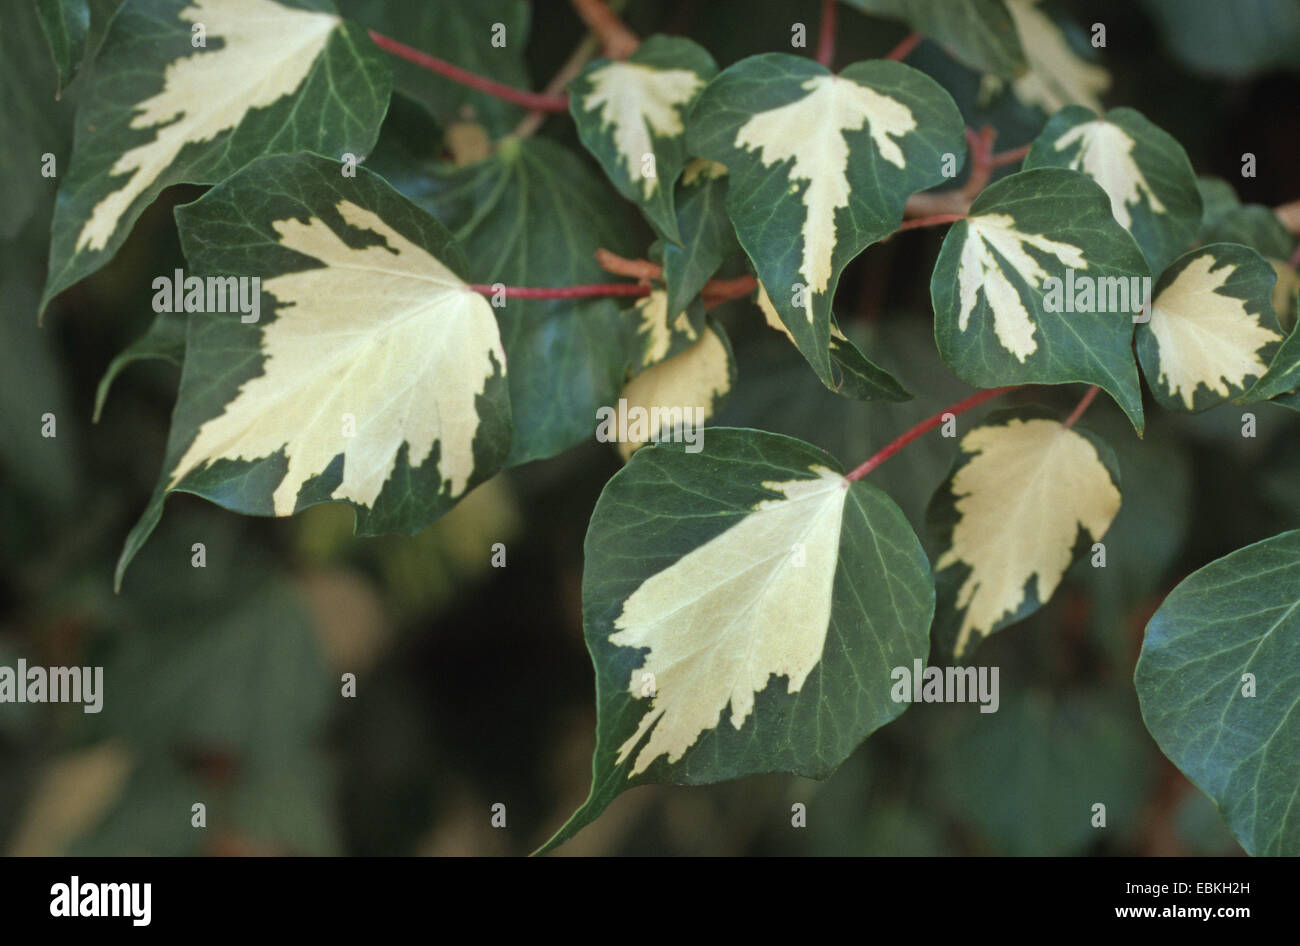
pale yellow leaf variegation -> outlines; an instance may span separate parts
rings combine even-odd
[[[706,326],[699,340],[673,357],[650,366],[629,381],[622,392],[629,410],[641,407],[648,419],[645,441],[620,441],[619,449],[625,461],[644,443],[656,440],[662,428],[677,421],[693,423],[698,434],[698,427],[712,415],[715,402],[729,391],[731,382],[730,358],[726,347],[712,326]]]
[[[678,332],[693,340],[697,336],[685,309],[670,320],[667,309],[667,292],[657,288],[636,303],[634,309],[641,320],[637,330],[638,335],[644,338],[645,346],[642,357],[642,365],[647,366],[663,361],[669,352],[673,335]]]
[[[392,472],[403,443],[408,446],[407,462],[414,469],[427,459],[436,441],[440,476],[453,498],[464,492],[474,471],[473,441],[480,423],[475,401],[493,374],[505,372],[505,357],[490,304],[437,259],[402,236],[372,212],[343,199],[336,207],[345,222],[383,237],[384,244],[357,249],[346,244],[322,219],[275,221],[273,225],[282,245],[325,265],[263,280],[262,289],[278,301],[276,318],[263,328],[261,344],[265,357],[262,374],[245,382],[221,414],[205,422],[169,477],[172,487],[194,469],[219,459],[254,460],[284,450],[289,464],[273,496],[275,515],[292,515],[300,488],[343,454],[342,480],[330,497],[372,507]],[[351,415],[355,430],[344,430],[344,415]]]
[[[1069,167],[1089,175],[1105,190],[1110,199],[1113,216],[1126,229],[1131,229],[1132,221],[1129,205],[1139,205],[1144,197],[1153,213],[1165,213],[1166,209],[1153,191],[1133,157],[1136,141],[1119,126],[1102,119],[1078,124],[1054,141],[1054,150],[1063,151],[1078,143],[1079,150],[1070,161]]]
[[[658,176],[640,173],[645,157],[653,153],[652,134],[669,139],[684,134],[683,109],[705,83],[698,74],[687,69],[661,69],[635,63],[615,61],[592,71],[588,76],[593,89],[582,99],[583,110],[593,112],[599,110],[602,124],[612,127],[614,144],[632,180],[639,180],[644,198],[649,199],[659,186]]]
[[[835,76],[814,76],[801,85],[808,94],[788,104],[755,114],[738,130],[734,144],[738,150],[756,150],[765,167],[793,160],[789,173],[790,182],[807,181],[802,198],[806,213],[801,232],[803,246],[800,273],[813,293],[825,293],[832,274],[832,255],[836,242],[835,211],[848,206],[850,194],[848,175],[849,148],[843,132],[867,129],[882,159],[901,169],[906,167],[906,157],[895,140],[917,129],[917,123],[909,107],[899,101],[853,81]],[[809,322],[813,317],[812,306],[807,307]]]
[[[797,345],[792,334],[781,319],[765,287],[760,281],[757,288],[756,302],[768,326],[784,334],[791,343]],[[846,337],[836,324],[832,322],[831,329],[831,337],[847,342]]]
[[[1042,290],[1049,275],[1035,258],[1025,251],[1027,246],[1059,259],[1065,267],[1086,271],[1087,263],[1080,247],[1015,229],[1015,219],[1005,214],[991,213],[968,217],[966,234],[959,261],[958,278],[961,305],[958,324],[960,330],[966,332],[981,290],[993,316],[993,328],[999,343],[1022,363],[1037,350],[1036,326],[1016,287],[1003,271],[994,251],[1011,266],[1029,286]]]
[[[1067,105],[1078,104],[1099,112],[1103,109],[1098,96],[1110,86],[1110,77],[1105,69],[1086,62],[1072,49],[1060,27],[1038,7],[1037,0],[1007,0],[1007,8],[1012,17],[1030,70],[1011,84],[1014,92],[1023,103],[1040,106],[1050,115]]]
[[[1210,252],[1195,257],[1156,297],[1152,305],[1149,328],[1157,342],[1159,357],[1159,383],[1192,410],[1196,388],[1202,384],[1211,392],[1225,398],[1232,393],[1231,386],[1245,388],[1247,376],[1261,377],[1268,367],[1260,352],[1272,342],[1280,341],[1283,336],[1262,324],[1258,316],[1250,314],[1244,300],[1217,292],[1237,268],[1228,262],[1215,267],[1216,260]]]
[[[797,693],[822,657],[832,606],[832,596],[848,482],[839,473],[817,466],[814,478],[762,484],[781,497],[762,501],[739,522],[643,582],[625,601],[610,640],[621,647],[648,648],[643,664],[631,673],[627,689],[636,699],[646,698],[645,674],[652,674],[656,686],[635,733],[619,747],[618,762],[628,760],[648,731],[649,739],[636,755],[628,777],[644,772],[659,756],[675,763],[703,734],[721,725],[724,710],[730,704],[730,724],[738,731],[753,711],[755,695],[765,689],[772,676],[788,678],[787,693]],[[802,560],[791,553],[795,543],[806,549]]]
[[[173,163],[187,145],[207,141],[237,126],[251,110],[267,107],[298,89],[341,21],[336,15],[294,9],[269,0],[195,0],[178,14],[183,21],[203,25],[208,46],[171,62],[163,71],[163,89],[136,105],[131,129],[155,129],[152,139],[123,153],[111,169],[114,176],[127,175],[119,187],[96,204],[77,238],[76,250],[103,250],[129,206]]]
[[[958,469],[951,483],[958,518],[952,530],[951,545],[936,561],[936,571],[961,563],[971,569],[958,591],[956,604],[963,612],[954,650],[960,656],[976,634],[987,637],[1001,620],[1012,615],[1025,603],[1029,581],[1034,578],[1038,602],[1047,602],[1070,564],[1081,525],[1095,541],[1105,533],[1120,508],[1121,496],[1095,446],[1088,439],[1053,419],[1017,419],[976,428],[962,438],[961,451],[974,456]]]

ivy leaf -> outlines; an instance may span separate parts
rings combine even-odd
[[[860,400],[907,401],[913,396],[888,372],[869,361],[853,343],[841,332],[832,314],[829,352],[832,362],[833,384],[827,386],[837,393]],[[769,327],[781,332],[797,347],[794,337],[782,321],[764,286],[760,282],[755,300]]]
[[[1029,68],[1015,25],[1003,0],[968,0],[955,4],[948,0],[846,0],[849,5],[869,14],[903,21],[913,30],[946,46],[957,60],[978,71],[1013,80]]]
[[[632,437],[633,427],[629,423],[629,437],[619,441],[619,451],[626,460],[645,443],[657,440],[666,423],[689,422],[698,432],[706,420],[714,415],[733,386],[736,375],[735,358],[725,332],[715,321],[709,320],[703,327],[697,341],[677,353],[642,370],[629,381],[622,392],[621,401],[625,402],[629,418],[638,407],[648,419],[645,430]]]
[[[729,257],[741,252],[731,221],[726,211],[727,171],[724,165],[702,159],[695,159],[687,164],[678,183],[675,202],[679,243],[665,242],[664,247],[662,276],[668,295],[668,308],[681,312]]]
[[[1241,204],[1232,185],[1224,179],[1210,175],[1198,175],[1197,185],[1202,201],[1203,208],[1202,227],[1207,226],[1229,211]],[[1202,239],[1198,242],[1244,242],[1239,240],[1206,240]]]
[[[1107,112],[1103,118],[1081,106],[1069,106],[1054,115],[1034,143],[1024,162],[1024,168],[1063,167],[1084,172],[1107,191],[1115,219],[1132,234],[1147,260],[1151,272],[1160,273],[1171,260],[1192,245],[1202,220],[1202,202],[1193,170],[1181,144],[1134,109],[1122,108]]]
[[[688,132],[688,151],[729,167],[727,207],[740,241],[802,353],[826,386],[837,387],[830,354],[832,298],[843,267],[867,246],[898,229],[908,196],[943,181],[943,156],[964,154],[964,124],[951,98],[935,81],[900,63],[881,60],[852,64],[837,76],[815,62],[785,54],[751,56],[725,70],[704,91],[692,112]]]
[[[523,286],[560,286],[608,282],[609,276],[594,259],[595,250],[603,247],[624,256],[635,253],[630,229],[610,208],[618,202],[609,187],[572,152],[547,139],[505,140],[490,158],[462,168],[434,162],[403,163],[401,157],[377,155],[371,165],[417,203],[445,222],[465,251],[479,282]],[[509,462],[513,465],[552,456],[593,436],[597,409],[618,399],[629,364],[628,318],[612,298],[547,300],[509,299],[497,313],[507,357],[515,434]]]
[[[1256,251],[1237,244],[1219,243],[1193,250],[1173,262],[1156,283],[1149,321],[1139,325],[1137,347],[1142,369],[1159,403],[1169,410],[1202,411],[1244,394],[1265,372],[1283,337],[1270,303],[1275,273]]]
[[[579,136],[623,196],[638,204],[655,227],[674,243],[681,243],[674,208],[674,186],[687,161],[685,117],[706,83],[718,72],[711,54],[688,39],[651,35],[625,61],[598,59],[587,66],[569,85],[569,104]]]
[[[317,155],[267,156],[176,212],[183,248],[195,274],[261,278],[262,303],[259,322],[245,322],[242,312],[192,311],[180,388],[162,476],[148,509],[129,537],[118,567],[118,578],[157,522],[165,496],[176,489],[191,492],[243,514],[287,516],[318,502],[345,501],[355,508],[357,534],[416,533],[449,509],[460,496],[501,468],[509,448],[510,424],[504,357],[491,305],[460,280],[465,264],[446,230],[368,170],[357,169],[355,178],[342,175],[344,166]]]
[[[532,84],[523,59],[530,27],[531,4],[524,0],[476,0],[469,2],[396,3],[391,0],[338,0],[339,8],[347,18],[468,71],[515,88],[526,89]],[[396,88],[425,107],[444,127],[467,119],[482,125],[494,138],[505,135],[523,118],[524,109],[395,57],[389,57]]]
[[[639,344],[639,356],[632,364],[633,374],[676,355],[700,340],[706,319],[703,303],[697,298],[670,318],[666,290],[657,289],[636,302],[630,310],[636,321],[636,334]]]
[[[1215,803],[1238,841],[1252,855],[1300,855],[1300,823],[1295,816],[1296,788],[1300,781],[1300,711],[1300,590],[1300,531],[1289,531],[1236,551],[1194,572],[1173,590],[1148,623],[1134,678],[1145,723],[1163,752]]]
[[[1083,105],[1096,112],[1103,111],[1099,96],[1110,86],[1110,76],[1106,69],[1088,62],[1074,49],[1067,36],[1066,28],[1041,9],[1038,0],[1006,0],[1006,6],[1014,21],[1021,46],[1028,58],[1029,72],[1012,83],[1013,94],[1024,104],[1038,107],[1050,115],[1071,104]]]
[[[1051,411],[1033,406],[994,413],[962,438],[953,471],[933,496],[926,519],[937,546],[934,560],[938,605],[934,634],[939,651],[966,660],[984,638],[1030,615],[1050,599],[1069,565],[1103,537],[1120,508],[1119,473],[1112,450],[1097,435],[1077,427],[1067,428]]]
[[[801,441],[755,430],[709,428],[699,456],[663,443],[640,451],[607,484],[592,516],[586,542],[583,606],[586,639],[597,673],[597,741],[590,798],[542,850],[559,845],[589,823],[624,789],[647,782],[698,784],[777,770],[824,779],[873,731],[898,716],[907,704],[891,700],[891,670],[926,657],[934,594],[924,553],[900,510],[881,491],[864,482],[848,483],[832,457]]]
[[[104,265],[125,240],[135,220],[164,187],[177,183],[215,183],[261,155],[306,150],[339,156],[349,152],[362,158],[374,142],[388,102],[390,77],[386,64],[360,29],[341,20],[324,0],[301,0],[307,6],[293,6],[273,0],[128,0],[114,17],[95,61],[94,80],[77,112],[76,136],[68,173],[61,186],[53,224],[49,273],[41,304],[42,310],[55,295]]]
[[[1112,215],[1110,199],[1096,183],[1079,172],[1051,167],[1016,173],[988,187],[972,204],[969,217],[954,224],[945,238],[931,281],[937,343],[944,361],[967,383],[986,388],[1019,383],[1095,383],[1114,397],[1140,433],[1143,422],[1141,395],[1132,353],[1133,319],[1142,302],[1141,287],[1150,274],[1138,246]]]
[[[98,422],[112,384],[127,367],[137,361],[146,360],[162,360],[181,368],[184,358],[187,321],[184,313],[160,312],[145,332],[112,360],[97,386],[92,421]]]

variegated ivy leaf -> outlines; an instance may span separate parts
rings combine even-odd
[[[635,373],[674,356],[700,340],[705,322],[705,312],[702,302],[697,298],[670,318],[666,290],[655,289],[648,295],[637,301],[630,310],[635,318],[635,330],[639,348],[639,356],[633,363],[631,370]]]
[[[990,186],[974,201],[967,219],[956,222],[946,236],[931,281],[936,340],[942,357],[957,375],[973,385],[987,388],[1010,384],[1083,382],[1098,385],[1114,397],[1140,433],[1143,424],[1141,394],[1132,353],[1133,319],[1140,310],[1150,279],[1145,260],[1130,234],[1113,218],[1109,196],[1086,175],[1065,169],[1043,168],[1016,173]]]
[[[930,78],[898,62],[880,60],[853,64],[836,76],[811,60],[777,53],[750,57],[728,68],[709,85],[693,110],[687,136],[690,151],[729,168],[727,207],[740,241],[798,347],[826,386],[837,387],[830,351],[832,298],[843,267],[866,247],[897,229],[908,196],[943,181],[944,155],[964,155],[964,123],[949,94]]]
[[[829,351],[832,363],[833,382],[829,387],[838,393],[860,400],[881,400],[899,402],[909,400],[913,397],[890,373],[870,362],[839,328],[832,313]],[[756,296],[756,302],[768,326],[781,332],[797,347],[794,337],[781,319],[764,286],[760,282]]]
[[[626,256],[634,255],[636,245],[614,190],[579,155],[548,139],[537,137],[521,140],[506,137],[490,157],[463,168],[416,157],[383,141],[369,165],[452,230],[480,282],[519,286],[560,286],[605,282],[610,278],[593,257],[601,247]],[[510,465],[547,457],[591,439],[596,426],[596,411],[618,399],[630,362],[640,354],[621,299],[595,297],[587,299],[530,300],[510,298],[497,312],[509,364],[510,398],[515,430]]]
[[[1138,327],[1137,350],[1144,374],[1160,405],[1170,410],[1201,411],[1242,395],[1265,373],[1283,337],[1270,303],[1275,277],[1272,267],[1256,251],[1238,244],[1218,243],[1193,250],[1173,262],[1156,283],[1149,321]]]
[[[1300,768],[1300,674],[1300,531],[1290,531],[1242,548],[1194,572],[1172,591],[1149,622],[1134,677],[1144,722],[1163,752],[1217,805],[1226,824],[1249,855],[1300,855],[1300,827],[1296,807]]]
[[[667,439],[676,435],[671,432],[679,425],[692,436],[703,438],[703,425],[718,409],[734,383],[736,372],[735,359],[725,332],[716,322],[708,320],[694,344],[642,370],[629,381],[622,392],[620,408],[629,419],[625,436],[617,439],[620,452],[626,460],[645,443],[658,440],[662,433]]]
[[[1110,86],[1110,76],[1106,69],[1085,60],[1072,45],[1066,34],[1066,26],[1056,21],[1042,9],[1038,0],[1006,0],[1007,8],[1012,17],[1023,49],[1028,59],[1029,72],[1012,82],[1012,91],[1023,104],[1041,107],[1049,115],[1071,104],[1083,105],[1095,112],[1103,111],[1099,96]]]
[[[639,205],[653,224],[672,242],[680,242],[674,207],[674,186],[687,160],[685,118],[700,92],[718,70],[709,52],[688,39],[654,35],[642,42],[631,56],[621,61],[597,59],[569,84],[570,107],[580,139],[598,160],[619,192]]]
[[[335,500],[355,507],[357,534],[415,533],[448,510],[460,496],[501,468],[510,447],[510,413],[502,348],[491,304],[463,282],[464,262],[450,236],[438,223],[365,168],[344,177],[343,165],[314,155],[264,157],[175,213],[190,271],[184,290],[190,314],[184,366],[162,476],[148,509],[128,538],[118,576],[156,524],[168,492],[189,491],[243,514],[287,516],[313,504]],[[164,300],[175,288],[155,285]]]
[[[741,252],[725,204],[728,184],[726,167],[718,163],[697,158],[687,164],[678,183],[675,203],[680,243],[664,243],[662,277],[667,291],[669,308],[681,311],[695,298],[728,258]]]
[[[591,821],[623,790],[647,782],[699,784],[773,770],[825,778],[873,731],[896,717],[907,707],[891,698],[891,670],[926,658],[934,592],[923,550],[899,508],[868,482],[848,482],[834,459],[802,441],[754,430],[708,428],[698,456],[676,443],[642,448],[605,486],[587,532],[583,598],[585,634],[597,675],[597,740],[590,797],[543,849],[562,843]]]
[[[59,93],[63,91],[74,77],[83,59],[90,27],[90,11],[87,0],[38,0],[36,8],[59,75]]]
[[[1181,144],[1134,109],[1122,108],[1107,112],[1103,118],[1083,106],[1070,106],[1055,114],[1035,141],[1024,163],[1024,167],[1065,167],[1081,171],[1098,182],[1108,194],[1115,219],[1134,236],[1153,273],[1160,273],[1169,262],[1193,244],[1202,219],[1202,203],[1194,172]]]
[[[980,72],[994,74],[1006,79],[1017,78],[1029,68],[1015,25],[1003,0],[963,0],[955,3],[950,0],[845,0],[848,4],[869,14],[903,21],[913,30],[944,45],[957,60]]]
[[[391,78],[386,64],[360,29],[341,20],[326,0],[128,0],[113,19],[95,61],[93,79],[77,112],[75,141],[67,176],[61,184],[53,225],[50,266],[41,308],[55,295],[105,264],[122,244],[139,215],[165,187],[179,182],[210,183],[223,179],[262,154],[307,150],[340,157],[347,152],[363,158],[374,142],[387,105]]]
[[[1032,406],[994,413],[961,439],[954,469],[932,499],[926,518],[937,548],[934,564],[937,589],[936,646],[944,653],[965,661],[984,638],[1028,616],[1048,601],[1071,563],[1101,540],[1120,508],[1119,473],[1112,450],[1097,436],[1077,427],[1067,428],[1052,411]]]

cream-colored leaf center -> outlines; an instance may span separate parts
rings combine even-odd
[[[1110,86],[1110,77],[1105,69],[1086,62],[1074,52],[1061,29],[1036,6],[1036,0],[1007,0],[1007,8],[1013,19],[1030,69],[1024,76],[1013,81],[1013,91],[1023,103],[1041,106],[1049,115],[1070,104],[1084,105],[1097,112],[1103,111],[1099,95]]]
[[[1237,267],[1225,264],[1214,270],[1215,260],[1210,252],[1194,258],[1154,300],[1149,327],[1157,342],[1159,355],[1159,382],[1174,396],[1180,396],[1189,410],[1193,407],[1195,391],[1202,383],[1210,392],[1227,398],[1234,388],[1245,389],[1247,376],[1261,377],[1268,367],[1259,354],[1270,342],[1279,341],[1282,336],[1261,324],[1259,316],[1248,313],[1245,301],[1218,292]]]
[[[640,182],[644,199],[649,199],[658,187],[658,173],[645,173],[647,156],[653,155],[652,133],[662,139],[683,135],[682,111],[704,84],[698,73],[688,70],[666,70],[635,63],[612,62],[590,73],[592,89],[583,99],[584,111],[599,111],[603,127],[612,126],[614,145],[626,167],[630,179]]]
[[[505,358],[491,306],[434,257],[396,232],[374,213],[345,200],[336,207],[346,223],[382,236],[385,244],[353,249],[320,219],[275,221],[281,244],[325,265],[266,279],[261,288],[279,301],[275,319],[262,330],[263,373],[245,382],[222,414],[204,423],[170,477],[172,487],[193,469],[218,459],[255,460],[285,449],[288,470],[272,496],[276,515],[291,515],[302,485],[325,470],[336,455],[343,454],[342,480],[331,496],[371,507],[392,473],[402,444],[408,444],[407,462],[413,469],[425,461],[437,441],[439,472],[452,497],[463,493],[474,470],[473,442],[480,423],[475,402],[496,370],[504,372]]]
[[[1014,269],[1028,286],[1037,290],[1042,289],[1049,274],[1024,247],[1030,247],[1058,259],[1067,267],[1081,270],[1088,268],[1082,250],[1073,245],[1017,230],[1013,218],[1004,214],[984,214],[968,218],[966,238],[960,254],[958,276],[960,300],[959,330],[966,331],[981,289],[993,316],[993,328],[999,343],[1022,363],[1037,350],[1036,326],[1017,288],[1004,272],[994,250]]]
[[[648,419],[645,440],[619,441],[620,452],[626,460],[644,443],[656,440],[664,423],[704,421],[712,415],[715,402],[730,389],[730,366],[727,349],[712,327],[706,327],[702,337],[692,345],[671,358],[652,365],[629,381],[623,392],[629,411],[641,407]]]
[[[645,348],[641,364],[648,365],[663,361],[669,352],[674,334],[683,334],[690,340],[695,340],[696,334],[685,309],[670,321],[667,310],[667,293],[663,290],[654,290],[649,295],[638,301],[634,308],[641,319],[637,334],[645,338]]]
[[[739,150],[756,150],[764,166],[792,160],[788,179],[807,182],[801,201],[807,210],[801,232],[803,244],[800,273],[813,293],[825,293],[832,274],[832,255],[836,242],[835,211],[848,206],[851,189],[847,174],[850,152],[844,133],[867,127],[872,141],[883,159],[901,169],[906,167],[905,155],[896,141],[918,127],[910,109],[897,100],[855,82],[833,76],[815,76],[800,86],[809,94],[786,105],[755,114],[738,131],[734,145]],[[807,307],[810,322],[813,308]]]
[[[1054,146],[1057,151],[1064,151],[1079,142],[1079,150],[1071,160],[1069,166],[1090,176],[1105,190],[1110,199],[1114,218],[1126,229],[1130,229],[1132,221],[1128,205],[1138,205],[1145,197],[1153,213],[1166,213],[1166,209],[1154,193],[1133,157],[1136,141],[1121,128],[1111,122],[1096,120],[1075,126],[1055,141]]]
[[[1026,584],[1035,577],[1038,601],[1047,602],[1071,561],[1080,525],[1097,541],[1105,533],[1120,507],[1121,497],[1092,442],[1056,421],[1047,419],[1013,420],[1006,424],[978,427],[962,438],[961,452],[974,455],[957,473],[952,483],[958,517],[950,547],[937,560],[936,571],[961,562],[971,569],[958,592],[957,607],[965,609],[954,650],[961,656],[976,633],[986,637],[1000,620],[1015,613],[1026,601]]]
[[[618,762],[626,760],[649,730],[651,736],[638,754],[629,776],[645,771],[655,759],[666,755],[670,763],[679,760],[704,731],[716,728],[728,703],[732,727],[739,730],[754,708],[754,695],[765,689],[771,676],[788,677],[787,693],[797,693],[820,660],[831,615],[833,583],[839,556],[839,539],[848,484],[840,474],[818,466],[816,478],[762,484],[782,497],[761,502],[736,524],[645,581],[626,600],[610,641],[622,647],[649,648],[642,665],[631,673],[627,690],[638,699],[646,695],[646,674],[652,675],[654,695],[634,734],[619,749]]]
[[[337,16],[288,8],[270,0],[195,0],[178,14],[183,21],[204,24],[208,48],[170,62],[163,72],[164,89],[136,105],[131,129],[157,128],[152,140],[124,152],[112,167],[112,175],[131,175],[121,186],[96,204],[77,239],[76,250],[103,250],[129,206],[172,164],[187,144],[206,141],[237,126],[251,109],[267,107],[298,88],[325,47],[329,36],[341,21]]]

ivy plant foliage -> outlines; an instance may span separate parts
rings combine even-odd
[[[1295,670],[1300,664],[1300,531],[1291,531],[1238,550],[1196,571],[1175,588],[1148,623],[1134,678],[1145,723],[1164,753],[1217,804],[1227,824],[1248,853],[1256,855],[1300,855],[1300,822],[1296,813],[1296,787],[1300,782],[1300,679]]]
[[[627,60],[598,59],[590,64],[569,84],[570,110],[583,145],[596,157],[619,192],[640,207],[657,230],[674,243],[681,243],[674,208],[675,184],[689,157],[686,150],[686,116],[702,89],[717,73],[717,65],[707,51],[688,39],[656,35],[645,39]]]
[[[1121,505],[1118,466],[1111,448],[1097,435],[1078,426],[1066,427],[1056,414],[1043,407],[1031,406],[996,412],[962,437],[952,472],[935,493],[926,516],[933,541],[937,602],[934,638],[939,653],[965,661],[984,638],[1028,616],[1049,601],[1069,566],[1104,536]]]
[[[341,20],[327,0],[127,0],[113,19],[96,58],[93,78],[77,111],[75,140],[67,175],[61,184],[52,229],[49,273],[41,305],[105,264],[124,242],[135,220],[164,188],[174,183],[216,183],[261,155],[306,150],[333,155],[365,155],[375,141],[388,104],[392,78],[387,65],[360,28]]]
[[[636,244],[609,186],[573,152],[556,142],[539,138],[505,138],[490,157],[464,167],[417,159],[383,147],[370,165],[453,232],[480,283],[516,286],[563,286],[608,281],[608,275],[596,261],[594,252],[601,247],[623,255],[634,255]],[[509,461],[513,465],[557,454],[593,436],[598,409],[617,400],[631,359],[638,357],[639,344],[631,327],[640,321],[612,298],[536,300],[510,298],[496,311],[509,364],[509,383],[515,433]]]
[[[1116,400],[1140,434],[1143,426],[1142,400],[1132,349],[1133,320],[1140,307],[1141,286],[1150,273],[1136,242],[1112,216],[1110,199],[1101,187],[1082,173],[1066,169],[1042,168],[1019,172],[991,185],[973,202],[968,218],[956,222],[945,237],[931,280],[936,342],[943,359],[961,379],[981,388],[1020,383],[1058,384],[1078,381],[1099,386]]]
[[[623,790],[647,782],[698,784],[775,770],[825,778],[873,731],[901,714],[907,704],[891,699],[891,670],[927,656],[935,594],[924,552],[899,508],[868,482],[848,482],[832,457],[802,441],[756,430],[711,427],[698,456],[676,443],[642,448],[607,484],[595,508],[586,538],[583,607],[586,640],[597,672],[598,730],[590,798],[542,850],[561,844],[591,821]]]
[[[1081,171],[1096,181],[1108,194],[1115,219],[1132,234],[1146,258],[1151,274],[1160,273],[1173,259],[1192,245],[1202,219],[1202,202],[1193,169],[1181,144],[1134,109],[1118,108],[1101,115],[1081,106],[1068,106],[1052,117],[1032,146],[1023,168],[1062,167]]]
[[[728,185],[726,165],[696,158],[686,165],[677,184],[675,206],[679,241],[664,244],[662,277],[667,291],[667,305],[673,311],[681,311],[694,299],[727,259],[742,252],[725,206]]]
[[[502,346],[491,304],[462,281],[467,264],[443,226],[364,168],[349,178],[333,160],[306,154],[264,157],[176,212],[183,249],[193,272],[214,277],[259,277],[262,307],[258,322],[245,322],[241,313],[208,311],[190,314],[184,366],[162,474],[146,513],[129,536],[118,567],[118,577],[157,523],[166,494],[182,489],[244,514],[285,516],[316,503],[339,500],[355,507],[357,534],[416,533],[446,511],[456,499],[502,467],[509,449],[511,422]]]
[[[958,4],[947,0],[844,0],[851,6],[871,15],[901,20],[913,30],[944,45],[958,61],[980,72],[996,75],[1004,79],[1015,79],[1027,71],[1028,65],[1012,16],[1003,0],[966,0]]]
[[[59,92],[63,91],[76,75],[84,56],[90,27],[90,11],[87,0],[37,0],[36,6],[42,29],[47,39],[58,72]]]
[[[1283,337],[1270,301],[1276,277],[1270,264],[1254,250],[1238,244],[1220,243],[1195,249],[1176,260],[1161,276],[1154,289],[1149,321],[1138,325],[1137,351],[1146,378],[1160,405],[1170,410],[1201,411],[1243,395],[1266,373]]]
[[[955,173],[957,156],[964,154],[964,123],[949,94],[928,76],[900,63],[880,59],[851,65],[836,76],[816,62],[786,54],[770,53],[747,58],[724,70],[702,93],[691,114],[687,136],[688,151],[729,168],[727,208],[741,244],[798,347],[827,387],[839,387],[830,352],[832,299],[842,268],[867,246],[897,230],[908,196],[945,181],[944,166]]]

